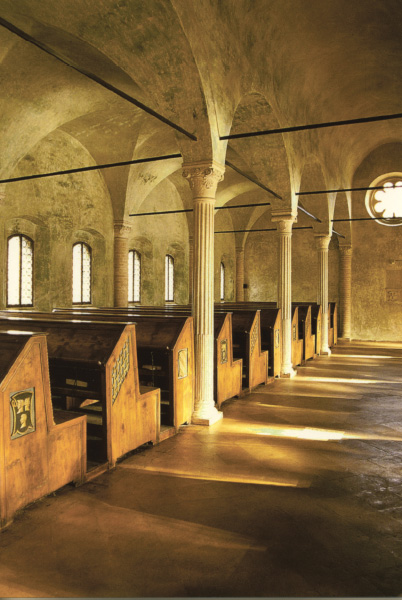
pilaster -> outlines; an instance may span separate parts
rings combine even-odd
[[[182,174],[188,181],[193,194],[194,208],[194,251],[193,284],[193,311],[195,335],[195,404],[192,422],[196,424],[211,425],[222,418],[222,413],[215,408],[214,397],[214,209],[217,184],[223,179],[224,167],[213,161],[207,161],[198,163],[184,164]]]
[[[128,303],[128,236],[131,230],[130,224],[122,220],[114,221],[114,307],[126,307]]]
[[[297,372],[293,369],[291,348],[292,346],[292,312],[291,308],[292,296],[291,278],[292,268],[291,262],[292,254],[292,228],[297,218],[292,212],[283,210],[273,210],[271,214],[272,216],[272,222],[276,223],[279,235],[279,263],[278,286],[278,306],[281,310],[282,326],[282,354],[281,377],[294,377]]]
[[[236,247],[236,301],[243,302],[245,298],[244,297],[244,251],[243,247]]]

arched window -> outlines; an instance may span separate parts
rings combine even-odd
[[[225,267],[222,261],[220,264],[220,300],[223,301],[225,300]]]
[[[367,211],[371,217],[376,219],[379,224],[390,226],[398,226],[402,225],[402,173],[390,173],[377,178],[371,183],[369,187],[377,187],[381,189],[367,191],[365,202]]]
[[[128,302],[140,302],[141,278],[141,255],[135,250],[130,250],[128,256]]]
[[[73,245],[73,304],[87,304],[91,303],[91,247],[84,243],[80,242]]]
[[[28,237],[21,235],[15,235],[8,238],[7,273],[7,306],[33,306],[33,241]]]
[[[174,301],[174,260],[171,255],[167,254],[165,258],[165,301],[170,302]]]

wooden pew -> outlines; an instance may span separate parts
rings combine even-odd
[[[242,360],[233,361],[232,324],[231,316],[226,318],[219,314],[215,316],[215,322],[214,326],[215,334],[214,378],[215,396],[218,407],[226,400],[240,394],[242,390]],[[181,318],[192,324],[191,307],[187,306],[182,306],[167,310],[163,307],[144,307],[112,308],[68,309],[56,309],[56,314],[77,315],[83,318],[101,319],[103,318],[134,319],[137,325],[137,342],[139,358],[142,352],[142,344],[146,345],[146,340],[139,333],[147,327],[146,323],[153,319],[159,319],[159,326],[161,330],[168,327],[173,318]],[[182,396],[182,404],[186,398],[187,405],[185,414],[186,418],[182,422],[179,417],[175,422],[176,427],[185,422],[191,420],[191,413],[193,409],[194,390],[192,389],[191,395],[184,389]],[[191,343],[187,343],[189,354],[191,376],[188,380],[194,385],[194,365],[193,332],[191,330]],[[178,358],[174,357],[169,364],[176,364]],[[178,350],[184,343],[178,341],[176,345]],[[226,347],[226,361],[222,357]],[[177,380],[172,370],[172,381]],[[164,398],[163,385],[162,381],[162,403]],[[166,335],[163,346],[166,347]],[[154,370],[156,377],[159,371]],[[171,383],[169,389],[173,388]]]
[[[215,353],[214,360],[215,364],[214,375],[215,394],[216,402],[219,408],[225,400],[241,395],[242,391],[242,383],[243,359],[233,360],[233,353],[232,313],[215,314],[214,324],[215,338]]]
[[[311,306],[311,325],[312,333],[315,337],[315,354],[320,356],[321,348],[322,326],[322,314],[321,305],[314,303],[310,303],[302,302],[300,303],[296,303],[300,306]]]
[[[160,389],[140,388],[138,374],[135,324],[106,322],[102,323],[79,320],[54,319],[51,315],[28,316],[24,313],[0,311],[0,330],[13,329],[47,333],[52,396],[55,404],[87,415],[87,438],[88,468],[105,462],[112,468],[118,459],[128,452],[148,442],[158,443],[160,432]]]
[[[298,308],[299,315],[298,319],[299,323],[299,338],[301,338],[303,342],[303,353],[302,357],[304,362],[315,357],[315,336],[312,331],[312,312],[311,305],[305,305],[297,304]]]
[[[0,399],[2,415],[0,430],[0,528],[7,526],[12,520],[17,510],[71,482],[78,484],[84,482],[86,466],[86,417],[65,412],[53,411],[51,399],[46,342],[46,334],[8,333],[1,331],[0,336]]]
[[[329,319],[328,328],[328,342],[329,348],[337,344],[338,334],[338,317],[337,302],[330,302],[328,305],[328,321]]]
[[[261,351],[261,335],[260,314],[260,310],[234,310],[232,316],[233,348],[233,354],[243,360],[243,389],[250,391],[257,386],[261,384],[266,384],[268,380],[268,351]],[[226,308],[219,309],[219,306],[215,306],[215,313],[223,313],[228,312]]]

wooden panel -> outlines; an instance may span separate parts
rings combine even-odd
[[[233,360],[232,313],[227,313],[224,317],[223,322],[215,338],[215,368],[216,390],[216,401],[219,408],[225,400],[232,398],[242,393],[242,359]]]
[[[1,483],[0,512],[0,523],[2,527],[10,522],[17,510],[73,480],[79,482],[84,479],[84,466],[86,462],[85,437],[85,417],[71,419],[58,423],[54,423],[51,400],[46,347],[46,335],[36,335],[30,337],[0,385],[0,398],[2,415],[0,479]]]
[[[250,374],[249,375],[249,386],[250,390],[261,384],[266,384],[268,377],[268,351],[261,352],[261,347],[260,311],[256,311],[256,312],[250,332],[249,353]]]
[[[177,339],[172,351],[173,369],[174,416],[174,425],[176,428],[185,423],[190,423],[194,407],[194,341],[193,318],[186,319]]]

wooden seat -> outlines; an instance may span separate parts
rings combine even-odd
[[[84,481],[86,468],[86,417],[63,411],[53,411],[51,399],[47,352],[47,335],[41,334],[0,332],[0,400],[2,411],[0,434],[0,528],[11,522],[16,511],[39,498],[56,490],[70,482],[80,483]]]
[[[140,394],[137,363],[136,331],[134,324],[56,319],[52,315],[17,313],[10,314],[4,310],[0,315],[0,329],[14,329],[47,332],[49,364],[53,403],[57,406],[88,414],[88,410],[80,408],[82,402],[89,399],[98,400],[101,419],[88,423],[88,458],[97,463],[107,462],[111,468],[122,455],[148,442],[158,443],[160,427],[160,391],[151,389],[144,394]]]

